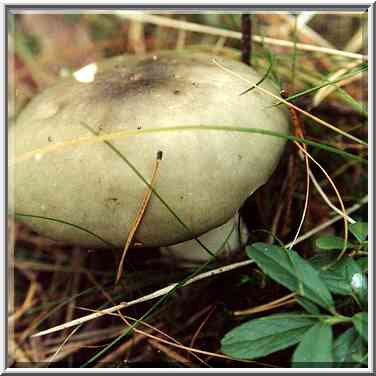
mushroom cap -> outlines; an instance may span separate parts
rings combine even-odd
[[[142,58],[116,57],[98,65],[94,80],[82,83],[73,77],[62,80],[35,97],[20,114],[10,133],[14,140],[15,156],[69,140],[93,135],[87,127],[101,134],[126,130],[138,130],[142,132],[109,140],[146,180],[150,180],[158,151],[163,151],[163,157],[154,189],[186,226],[182,225],[156,195],[152,196],[135,236],[136,240],[146,246],[165,246],[191,239],[225,223],[233,216],[248,196],[269,179],[280,157],[286,140],[282,138],[252,133],[232,131],[178,128],[186,126],[219,126],[257,128],[283,133],[288,133],[289,123],[286,111],[280,106],[273,106],[275,99],[257,90],[239,96],[250,84],[234,77],[213,63],[213,55],[202,53],[160,52]],[[123,246],[148,188],[139,176],[105,142],[68,145],[48,153],[39,153],[28,159],[17,162],[14,168],[14,199],[16,212],[54,218],[80,226],[119,246]],[[104,247],[103,242],[91,235],[72,226],[43,219],[22,218],[34,230],[53,239],[90,247]],[[255,83],[263,77],[251,68],[239,62],[217,57],[220,63]],[[278,95],[268,78],[260,85]],[[173,130],[141,133],[147,129],[177,127]]]

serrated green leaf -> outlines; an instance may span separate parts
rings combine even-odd
[[[341,238],[336,236],[322,236],[317,239],[315,243],[317,248],[324,250],[342,250],[345,244],[344,239]],[[345,248],[349,248],[354,247],[352,243],[348,241],[347,243],[347,247]]]
[[[359,242],[361,242],[365,240],[367,238],[368,234],[368,223],[366,222],[358,222],[350,224],[349,229],[352,234],[356,237]]]
[[[295,252],[277,246],[264,243],[256,243],[246,248],[247,255],[254,260],[263,271],[268,276],[292,291],[308,299],[332,312],[335,310],[332,297],[328,289],[324,283],[320,278],[317,271],[305,260]]]
[[[352,318],[352,320],[356,329],[363,339],[367,342],[368,342],[368,313],[364,312],[362,312],[355,314]]]
[[[301,314],[277,314],[255,319],[244,323],[227,333],[221,340],[221,351],[225,354],[235,358],[244,359],[254,359],[265,356],[274,352],[281,350],[298,343],[306,331],[317,322],[317,320]]]
[[[293,367],[331,367],[333,362],[333,338],[331,326],[322,322],[318,322],[305,333],[300,343],[297,347],[293,355],[292,362]]]
[[[334,341],[333,350],[333,359],[337,367],[347,367],[357,362],[359,362],[353,358],[363,358],[366,353],[366,349],[361,338],[358,334],[356,330],[352,327],[347,330],[343,333]]]

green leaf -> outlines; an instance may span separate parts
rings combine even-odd
[[[356,358],[364,358],[366,353],[366,349],[361,338],[353,327],[347,330],[336,339],[334,343],[333,350],[333,359],[337,366],[348,367],[349,365],[353,365],[360,362]]]
[[[335,310],[332,297],[328,289],[324,283],[320,278],[317,271],[305,260],[295,252],[277,246],[264,243],[255,243],[246,248],[247,255],[255,261],[265,274],[287,288],[323,307],[332,312]]]
[[[331,292],[342,295],[352,295],[354,292],[363,302],[367,295],[367,279],[365,274],[357,263],[350,257],[343,257],[341,260],[333,264],[330,268],[326,268],[327,265],[320,267],[319,274],[321,278],[326,284]]]
[[[339,250],[343,249],[345,243],[343,239],[339,237],[335,236],[320,236],[316,241],[316,247],[323,250]],[[347,247],[345,248],[349,248],[353,247],[353,243],[347,242]]]
[[[367,306],[368,295],[367,276],[358,263],[351,257],[344,257],[339,261],[336,262],[336,256],[331,253],[325,252],[309,259],[310,264],[319,272],[319,275],[331,292],[335,294],[352,296],[361,306],[365,310]]]
[[[367,342],[368,342],[368,313],[366,312],[362,312],[355,314],[352,318],[352,320],[356,329],[363,339]]]
[[[293,355],[292,362],[293,367],[331,367],[333,362],[333,338],[331,326],[322,322],[318,322],[305,333],[300,343],[297,347]]]
[[[221,341],[221,351],[225,354],[235,358],[244,359],[255,359],[288,347],[298,343],[304,334],[317,320],[301,314],[276,314],[256,319],[246,322],[235,328],[226,334]]]
[[[366,222],[355,222],[357,223],[350,224],[349,229],[352,234],[356,237],[359,242],[361,242],[365,240],[367,238],[368,234],[368,223]]]
[[[364,273],[367,269],[368,271],[368,257],[361,257],[356,260],[356,261],[359,266],[362,270]]]
[[[309,300],[301,296],[300,296],[296,298],[297,302],[297,303],[301,305],[307,312],[311,314],[316,315],[320,314],[320,311],[318,307],[313,303]]]
[[[368,354],[354,354],[353,357],[354,362],[356,362],[362,364],[366,366],[368,366]]]
[[[321,271],[321,269],[324,269],[330,265],[335,265],[336,263],[335,262],[337,258],[337,254],[330,251],[323,251],[318,253],[314,256],[309,259],[308,260],[311,266],[315,268],[316,270]]]

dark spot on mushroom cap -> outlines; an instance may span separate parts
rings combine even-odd
[[[174,94],[176,95],[180,94],[181,91],[179,90],[174,90]]]
[[[164,56],[156,60],[152,58],[147,58],[139,62],[132,70],[122,66],[115,70],[106,70],[97,74],[95,81],[91,84],[94,86],[93,97],[96,100],[111,99],[118,99],[143,93],[147,90],[157,89],[161,87],[176,86],[176,81],[180,76],[175,75],[176,65],[190,66],[193,62],[197,66],[211,66],[210,62],[203,60],[183,56],[178,59],[172,59],[167,56]],[[179,94],[179,90],[174,89],[174,94]],[[191,85],[198,86],[194,81]]]
[[[52,142],[52,137],[50,136],[48,136],[48,141],[51,142]]]
[[[161,66],[156,69],[148,69],[138,68],[131,73],[129,71],[124,69],[105,71],[97,75],[96,79],[93,83],[94,88],[93,93],[94,98],[99,100],[108,99],[121,99],[125,97],[134,95],[141,92],[145,92],[145,89],[151,89],[160,87],[168,78],[168,74],[166,74],[166,69],[163,70]]]

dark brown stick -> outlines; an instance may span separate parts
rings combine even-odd
[[[241,56],[242,62],[250,66],[251,66],[251,43],[252,27],[251,18],[249,14],[242,14],[241,22],[242,38],[242,54]]]

